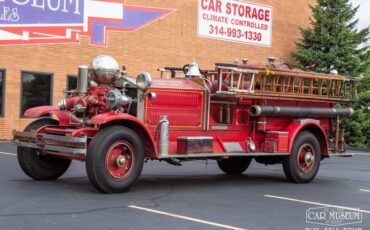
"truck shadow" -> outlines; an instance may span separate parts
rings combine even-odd
[[[272,173],[268,174],[264,173],[258,174],[254,173],[253,175],[244,174],[240,175],[226,175],[222,174],[212,175],[196,175],[198,174],[190,175],[142,175],[137,182],[127,194],[133,193],[134,194],[150,192],[158,192],[166,190],[170,187],[178,192],[191,190],[200,192],[209,191],[220,189],[226,190],[245,189],[277,188],[281,189],[293,186],[308,186],[289,183],[284,176],[277,173]],[[36,181],[29,179],[11,180],[12,186],[23,191],[31,190],[36,192],[41,190],[44,194],[45,191],[58,193],[62,192],[93,193],[100,193],[91,186],[87,177],[69,177],[53,181]],[[317,178],[311,183],[328,183],[328,180]]]

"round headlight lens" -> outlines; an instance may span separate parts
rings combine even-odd
[[[136,83],[139,89],[144,90],[145,90],[151,86],[152,79],[151,78],[150,74],[146,72],[141,72],[143,73],[139,73],[136,80]]]

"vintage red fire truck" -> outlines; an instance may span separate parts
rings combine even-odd
[[[66,91],[66,97],[59,102],[58,106],[42,106],[28,109],[24,115],[30,118],[38,118],[26,127],[23,132],[13,130],[13,143],[17,145],[18,161],[24,173],[36,180],[51,180],[60,177],[68,168],[72,160],[85,161],[87,174],[92,185],[104,193],[126,192],[139,178],[145,160],[160,160],[176,165],[181,165],[181,161],[205,159],[216,160],[220,169],[226,174],[241,174],[248,168],[252,159],[261,164],[281,164],[288,181],[296,183],[306,183],[314,179],[319,169],[320,161],[334,153],[341,153],[345,151],[344,131],[341,124],[342,119],[352,115],[353,111],[348,105],[356,100],[356,80],[336,74],[321,74],[294,70],[287,64],[280,64],[271,57],[266,64],[254,64],[247,61],[228,63],[217,63],[215,70],[201,71],[195,61],[183,68],[174,68],[168,67],[161,69],[161,77],[153,78],[146,72],[139,73],[136,78],[128,77],[124,66],[121,72],[116,59],[106,55],[101,55],[93,59],[91,66],[79,66],[77,90]],[[183,77],[179,77],[179,70],[184,71]],[[168,72],[171,77],[165,79]]]

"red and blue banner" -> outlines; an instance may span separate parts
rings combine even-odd
[[[0,0],[0,45],[29,44],[35,44],[78,43],[80,40],[80,36],[89,36],[91,44],[100,45],[106,45],[107,31],[135,31],[165,16],[174,11],[174,9],[161,8],[142,6],[127,5],[121,0],[18,0]]]

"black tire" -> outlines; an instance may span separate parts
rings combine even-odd
[[[243,173],[249,166],[251,162],[252,158],[246,157],[233,157],[231,158],[219,160],[217,162],[219,167],[224,173],[234,175],[238,175]]]
[[[116,193],[128,191],[135,183],[141,174],[143,168],[144,158],[144,149],[141,141],[137,134],[133,130],[120,126],[111,126],[102,130],[93,138],[88,147],[86,162],[86,169],[88,177],[92,185],[97,189],[105,193]],[[121,166],[118,163],[118,158],[123,158],[124,162]]]
[[[70,166],[71,160],[54,157],[50,155],[42,155],[38,154],[38,149],[32,148],[17,146],[17,158],[21,168],[25,174],[32,178],[36,180],[54,180],[58,178],[63,175]],[[50,125],[59,125],[58,121],[48,118],[41,118],[29,124],[23,131],[30,132],[35,132],[39,128],[43,126]]]
[[[283,162],[283,168],[285,175],[289,182],[296,183],[308,183],[314,179],[319,169],[321,158],[320,144],[316,137],[311,133],[307,131],[302,131],[298,135],[294,141],[292,148],[291,155],[284,157]],[[307,160],[305,159],[307,154]]]

